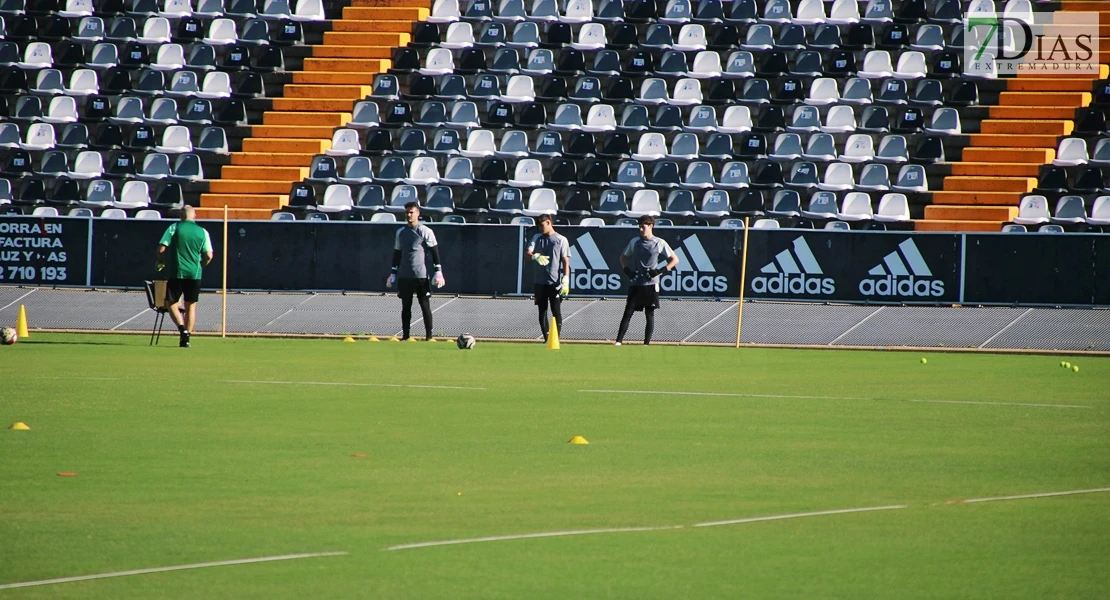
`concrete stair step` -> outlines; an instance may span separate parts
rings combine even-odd
[[[314,72],[318,71],[329,72],[358,72],[377,73],[387,71],[391,66],[391,60],[387,59],[328,58],[305,58],[304,63],[304,72]]]
[[[209,192],[215,194],[255,194],[288,195],[293,182],[298,181],[303,177],[298,177],[283,181],[257,180],[239,180],[229,179],[213,180],[209,182]]]
[[[981,122],[980,132],[986,134],[1026,134],[1049,135],[1070,135],[1075,127],[1072,120],[1022,120],[1014,119],[998,120],[988,119]]]
[[[1015,92],[1007,91],[1000,93],[999,105],[1006,106],[1036,106],[1059,107],[1065,106],[1078,107],[1089,105],[1092,99],[1092,92]]]
[[[361,99],[369,95],[372,91],[372,86],[326,85],[307,85],[291,84],[284,87],[284,97],[289,99],[312,98],[344,98]]]
[[[1063,22],[1052,25],[1052,34],[1066,35],[1073,34],[1087,33],[1089,29],[1089,25],[1084,24],[1080,25],[1076,25],[1064,24]],[[1100,38],[1110,36],[1110,22],[1107,22],[1107,17],[1103,15],[1098,26],[1098,35]],[[1093,11],[1084,11],[1088,13]]]
[[[229,220],[271,220],[272,209],[244,208],[237,209],[229,209],[228,214]],[[201,207],[196,209],[197,219],[223,219],[223,208],[207,208]]]
[[[337,127],[351,121],[352,113],[340,112],[316,112],[268,111],[263,114],[263,125],[311,125]]]
[[[306,126],[284,125],[256,125],[251,127],[252,137],[257,138],[284,138],[307,139],[318,139],[325,138],[331,140],[334,129],[334,126]]]
[[[1035,119],[1039,118],[1050,119],[1074,119],[1076,107],[1074,107],[1007,106],[990,106],[988,115],[993,119]]]
[[[1007,148],[1056,148],[1058,144],[1057,136],[1051,135],[1028,135],[1006,134],[971,134],[969,138],[970,146],[975,147],[986,147],[984,146]]]
[[[255,152],[239,152],[231,154],[231,164],[243,166],[270,166],[301,167],[309,165],[315,155],[311,153],[285,153],[269,152],[265,153]]]
[[[395,47],[407,45],[411,40],[411,34],[402,32],[343,32],[331,31],[324,33],[323,41],[324,45],[365,46],[391,46]]]
[[[944,191],[951,191],[1019,192],[1027,193],[1036,188],[1037,178],[1007,177],[948,176],[944,180]]]
[[[414,8],[406,7],[344,7],[342,14],[343,20],[398,20],[421,21],[426,20],[430,13],[430,9],[421,7]]]
[[[1007,91],[1026,91],[1075,92],[1088,92],[1092,90],[1093,83],[1092,79],[1068,78],[1019,78],[1007,80]]]
[[[338,46],[321,45],[312,47],[312,58],[354,58],[377,59],[390,59],[392,55],[392,46]]]
[[[976,191],[972,192],[954,191],[934,191],[932,195],[932,203],[939,205],[964,205],[987,206],[1017,206],[1023,194],[1011,192],[988,192]]]
[[[950,164],[951,175],[976,176],[1035,177],[1039,175],[1041,163],[1004,163],[982,162],[961,162]]]
[[[305,71],[293,73],[293,84],[313,84],[336,85],[372,85],[376,74],[370,71],[356,72]]]
[[[339,32],[388,32],[411,33],[413,22],[408,20],[337,20],[332,22],[332,31]]]
[[[351,98],[275,98],[271,101],[273,109],[277,111],[306,112],[351,112],[355,103],[355,99]]]
[[[309,171],[308,165],[301,167],[267,166],[241,165],[227,165],[222,168],[221,180],[247,180],[270,181],[281,181],[286,182],[302,179],[308,175]]]
[[[1091,80],[1106,79],[1110,76],[1110,65],[1099,65],[1099,71],[1097,74],[1093,73],[1063,73],[1041,72],[1023,72],[1018,75],[1017,79],[1033,79],[1046,78],[1050,79],[1063,78],[1070,78]]]
[[[1055,149],[1044,148],[1028,149],[997,147],[968,147],[963,150],[963,160],[969,162],[989,162],[996,161],[1004,163],[1029,163],[1039,165],[1048,163],[1055,159]]]
[[[1018,215],[1018,206],[961,206],[935,205],[925,206],[925,220],[981,221],[1006,222],[1011,220]]]
[[[243,140],[242,152],[281,153],[306,153],[317,154],[322,153],[331,147],[330,135],[327,139],[309,139],[247,138]]]
[[[998,232],[1000,231],[1004,221],[970,221],[946,219],[942,220],[938,219],[930,219],[926,220],[914,220],[915,231],[957,232]]]
[[[356,7],[378,7],[383,8],[387,7],[394,8],[427,8],[430,3],[428,0],[352,0],[349,6]]]
[[[1062,0],[1061,5],[1061,10],[1068,11],[1103,12],[1110,12],[1110,7],[1108,7],[1104,0]]]
[[[268,194],[208,194],[201,194],[201,207],[212,208],[227,206],[231,209],[264,209],[268,211],[280,208],[288,203],[288,195]]]

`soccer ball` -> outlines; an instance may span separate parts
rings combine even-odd
[[[15,329],[9,327],[0,328],[0,342],[4,345],[12,345],[18,341],[18,336]]]
[[[456,343],[457,347],[462,350],[474,349],[477,340],[474,336],[468,333],[465,333],[458,336]]]

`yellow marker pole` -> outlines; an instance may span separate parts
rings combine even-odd
[[[742,314],[745,290],[746,276],[746,268],[748,249],[749,225],[749,217],[744,217],[744,229],[742,253],[741,274],[739,285],[738,311],[736,333],[735,347],[740,348],[742,318]]]
[[[221,337],[226,339],[227,311],[227,272],[228,250],[229,241],[228,234],[228,206],[224,204],[223,219],[223,240],[222,263],[222,302]]]

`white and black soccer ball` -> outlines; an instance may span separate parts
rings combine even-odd
[[[13,328],[9,327],[0,328],[0,342],[4,345],[10,345],[15,344],[18,340],[17,331]]]
[[[474,349],[477,341],[475,337],[467,332],[458,336],[456,340],[456,344],[459,349],[464,350]]]

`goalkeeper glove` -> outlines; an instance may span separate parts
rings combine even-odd
[[[649,279],[653,279],[661,274],[665,270],[657,268],[652,268],[647,270],[647,275]]]
[[[433,278],[433,285],[437,288],[441,288],[445,286],[445,279],[441,271],[437,271]]]
[[[628,278],[631,279],[635,279],[635,273],[630,267],[624,266],[623,271]]]
[[[160,271],[164,270],[165,266],[166,265],[162,262],[157,262],[156,265],[156,271]]]
[[[564,297],[564,298],[568,296],[570,291],[570,282],[568,276],[564,275],[561,279],[560,287],[559,292],[560,296]]]
[[[532,255],[532,260],[541,266],[546,266],[550,264],[550,258],[544,255],[536,253]]]

